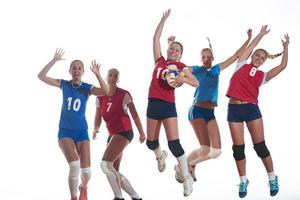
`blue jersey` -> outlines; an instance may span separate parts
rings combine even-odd
[[[197,79],[199,83],[199,85],[196,89],[194,95],[194,103],[201,102],[210,101],[215,105],[213,106],[217,106],[218,92],[218,86],[219,80],[220,68],[219,64],[217,64],[208,69],[202,66],[193,66],[192,69],[192,73]]]
[[[79,87],[73,87],[71,83],[71,81],[61,80],[60,81],[60,87],[62,90],[63,96],[63,100],[60,119],[59,126],[60,128],[72,130],[86,130],[88,129],[87,122],[85,116],[86,107],[88,96],[89,98],[90,91],[93,86],[89,84],[82,82]]]

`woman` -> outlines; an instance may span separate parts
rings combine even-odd
[[[86,105],[89,95],[102,95],[106,94],[107,87],[99,72],[100,65],[95,62],[97,61],[92,61],[91,71],[96,75],[101,87],[100,89],[82,81],[81,78],[84,73],[84,67],[83,62],[79,60],[75,60],[71,62],[69,70],[72,77],[70,81],[59,79],[55,79],[48,76],[47,75],[49,71],[57,61],[63,60],[64,51],[61,49],[57,49],[53,59],[42,69],[38,75],[38,78],[49,85],[61,88],[63,95],[63,101],[59,125],[58,140],[59,145],[69,165],[69,175],[68,179],[70,192],[71,196],[71,200],[78,200],[77,193],[79,172],[81,168],[81,183],[79,187],[80,193],[79,200],[87,200],[87,185],[91,176],[90,159],[90,146],[88,132],[87,122],[85,117]]]
[[[184,151],[180,143],[179,138],[177,116],[175,104],[174,88],[184,83],[187,83],[195,87],[198,85],[198,81],[193,76],[186,66],[182,63],[180,61],[182,55],[183,47],[181,43],[177,42],[172,42],[169,46],[167,52],[167,60],[162,56],[160,42],[160,38],[165,22],[170,14],[171,10],[169,8],[164,14],[156,29],[153,40],[153,50],[155,65],[152,76],[152,80],[150,85],[148,98],[147,117],[147,141],[146,143],[148,148],[153,151],[156,157],[158,165],[158,169],[161,173],[166,169],[165,160],[167,156],[167,152],[161,150],[159,143],[159,134],[162,123],[164,127],[167,137],[169,149],[177,159],[179,168],[183,178],[184,196],[187,196],[191,194],[193,190],[192,183],[193,185],[193,180],[188,172],[187,159]],[[171,88],[168,84],[165,75],[171,67],[174,68],[174,66],[179,70],[183,70],[186,76],[179,76],[174,82]]]
[[[126,109],[128,108],[140,135],[139,139],[141,144],[145,141],[145,136],[140,119],[137,112],[131,96],[129,92],[116,86],[119,81],[119,71],[113,68],[108,71],[107,79],[108,88],[108,94],[106,95],[97,97],[97,108],[95,116],[94,125],[93,137],[95,140],[101,124],[102,117],[106,123],[106,126],[109,132],[108,144],[101,161],[101,168],[103,172],[107,177],[115,196],[114,200],[124,200],[121,189],[122,189],[130,195],[133,200],[141,200],[140,196],[136,192],[131,185],[128,179],[124,175],[119,172],[120,164],[125,147],[130,143],[133,138],[133,132],[130,119]]]
[[[266,60],[269,57],[273,58],[282,54],[270,56],[265,49],[256,49],[252,55],[250,64],[247,64],[247,59],[262,38],[264,36],[269,33],[267,25],[263,25],[259,34],[255,37],[249,45],[244,51],[238,61],[236,69],[231,79],[227,94],[229,98],[228,113],[227,119],[229,123],[229,126],[233,143],[233,154],[241,181],[239,185],[239,195],[241,199],[247,195],[247,187],[249,183],[246,174],[246,161],[244,151],[245,146],[244,137],[244,122],[245,122],[250,133],[254,148],[257,154],[261,159],[268,174],[269,179],[270,193],[271,196],[275,196],[279,192],[278,179],[274,172],[272,159],[269,151],[265,143],[264,134],[262,115],[258,106],[258,101],[259,87],[263,84],[268,82],[286,68],[288,60],[288,50],[289,38],[288,34],[284,35],[285,40],[282,40],[283,50],[281,63],[267,72],[266,73],[258,69]]]
[[[188,156],[188,163],[189,171],[196,182],[195,170],[196,164],[205,160],[218,158],[221,153],[221,143],[219,129],[214,113],[214,109],[217,105],[219,76],[221,71],[225,69],[238,59],[241,53],[247,46],[251,40],[252,32],[250,28],[247,33],[248,37],[242,46],[230,57],[224,61],[218,64],[212,65],[214,58],[212,48],[208,38],[210,48],[205,48],[201,50],[201,60],[203,64],[202,66],[193,66],[189,67],[193,75],[197,78],[199,85],[195,91],[193,104],[189,111],[189,120],[194,130],[201,147],[194,150]],[[175,166],[176,173],[175,175],[177,182],[183,182],[177,166]],[[171,36],[168,43],[176,38]]]

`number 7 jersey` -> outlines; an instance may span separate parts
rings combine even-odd
[[[96,100],[96,101],[97,112],[100,112],[101,117],[103,118],[106,123],[106,126],[110,135],[113,135],[121,133],[127,131],[132,130],[132,126],[131,123],[130,118],[127,111],[128,109],[128,105],[131,101],[132,103],[132,98],[129,92],[120,88],[117,88],[115,93],[111,96],[98,96]]]
[[[59,126],[61,128],[71,130],[87,130],[88,128],[86,118],[85,116],[86,108],[87,101],[90,94],[90,90],[91,90],[93,86],[89,84],[82,82],[81,83],[78,87],[74,87],[71,83],[71,81],[61,80],[60,81],[60,87],[62,91],[63,95],[63,100],[60,119]]]

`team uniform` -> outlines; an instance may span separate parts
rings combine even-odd
[[[123,89],[119,88],[118,87],[114,95],[110,96],[98,96],[96,100],[96,106],[98,110],[98,111],[106,123],[106,126],[108,130],[110,136],[108,140],[110,140],[111,136],[116,135],[120,135],[124,137],[130,141],[133,139],[133,134],[131,122],[127,110],[128,109],[127,105],[132,102],[132,98],[129,92]]]
[[[149,90],[148,97],[147,117],[156,120],[160,120],[173,117],[177,117],[177,114],[175,104],[175,97],[174,92],[175,88],[172,87],[168,84],[165,76],[169,69],[175,66],[180,70],[186,70],[186,65],[180,62],[166,60],[162,55],[156,62],[154,70],[152,75],[152,79]]]
[[[230,84],[226,96],[230,98],[231,97],[242,101],[249,102],[245,104],[229,104],[228,109],[228,113],[227,120],[230,122],[241,122],[245,121],[246,122],[254,120],[262,117],[258,104],[259,87],[265,83],[266,83],[266,73],[258,69],[251,64],[247,64],[246,60],[237,64],[236,70],[230,81]]]
[[[214,106],[217,106],[218,92],[219,77],[220,71],[220,66],[221,65],[217,64],[208,69],[207,69],[203,66],[193,66],[192,69],[192,73],[197,79],[199,83],[199,85],[196,89],[194,95],[194,99],[193,103],[194,105],[190,108],[189,112],[189,116],[188,116],[190,121],[196,119],[203,119],[207,122],[211,120],[215,119],[214,113],[214,109],[212,109],[201,107],[194,104],[196,104],[200,102],[208,102],[208,101],[212,102]]]
[[[85,115],[87,101],[90,94],[90,90],[94,87],[92,85],[82,82],[78,87],[74,87],[70,81],[64,80],[60,80],[60,87],[62,91],[63,95],[63,100],[60,118],[58,138],[61,139],[67,137],[72,139],[76,142],[84,141],[85,140],[89,140],[88,131],[88,127]]]

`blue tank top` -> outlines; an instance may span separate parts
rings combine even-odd
[[[196,89],[194,95],[194,99],[193,103],[201,102],[210,101],[215,105],[213,106],[217,106],[218,92],[218,86],[219,80],[220,68],[219,64],[213,66],[209,69],[204,68],[206,67],[200,66],[193,66],[192,69],[192,73],[197,79],[199,83],[199,85]]]
[[[93,86],[89,84],[82,82],[79,87],[73,87],[71,83],[71,81],[61,80],[60,81],[60,87],[62,90],[63,96],[63,100],[60,118],[59,127],[62,128],[72,130],[87,130],[88,128],[86,119],[85,115],[87,100],[89,96],[90,91]]]

